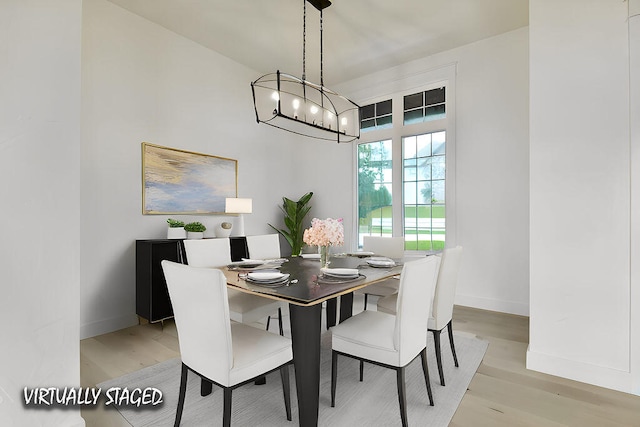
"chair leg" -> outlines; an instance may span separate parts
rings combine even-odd
[[[442,362],[441,348],[441,344],[440,339],[441,330],[430,330],[433,334],[436,357],[439,374],[440,378],[440,382],[442,386],[445,386],[445,382],[444,378]]]
[[[434,402],[430,383],[429,372],[427,363],[427,359],[426,346],[421,353],[422,365],[424,375],[430,404],[430,406],[434,406]]]
[[[404,427],[408,425],[407,419],[406,406],[406,398],[405,379],[405,375],[404,368],[401,367],[396,369],[397,377],[397,383],[398,395],[402,425]]]
[[[232,396],[232,389],[227,387],[224,390],[224,400],[223,407],[224,405],[223,416],[223,427],[231,427],[231,418]]]
[[[266,329],[268,332],[270,325],[271,316],[268,316],[266,325]]]
[[[280,336],[284,336],[283,325],[282,315],[282,311],[280,307],[278,309],[279,331]]]
[[[366,292],[364,295],[364,310],[367,310],[368,299],[368,295]]]
[[[337,360],[338,354],[334,351],[332,351],[332,357],[331,380],[331,407],[335,407],[336,382],[337,380]]]
[[[280,367],[281,380],[282,378],[283,391],[287,420],[290,421],[292,420],[291,412],[290,393],[290,389],[289,370],[288,365]]]
[[[362,360],[360,360],[360,367],[359,365],[360,371],[359,370],[360,375],[360,382],[363,382],[364,366],[364,361]]]
[[[455,349],[453,334],[452,327],[452,320],[447,324],[450,344],[454,360],[455,367],[459,367],[458,361]]]
[[[202,397],[210,395],[212,392],[213,386],[212,382],[202,377],[201,382],[201,395]]]
[[[179,399],[174,423],[174,427],[179,427],[183,410],[186,392],[187,381],[188,373],[188,369],[186,365],[182,363],[181,375],[181,379],[179,393]]]

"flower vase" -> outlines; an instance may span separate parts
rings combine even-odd
[[[330,263],[329,258],[330,258],[329,251],[329,246],[319,246],[320,260],[320,264],[321,268],[328,268]]]

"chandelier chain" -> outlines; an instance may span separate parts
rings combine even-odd
[[[302,80],[306,80],[306,0],[303,0],[303,61]]]
[[[324,87],[323,76],[323,12],[321,8],[320,13],[320,77],[321,91]]]

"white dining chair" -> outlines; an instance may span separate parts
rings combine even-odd
[[[448,331],[449,340],[455,366],[459,367],[454,341],[452,326],[453,307],[462,252],[462,247],[458,246],[444,250],[441,255],[442,259],[432,305],[432,314],[429,320],[428,329],[433,334],[436,357],[441,385],[444,386],[445,382],[443,371],[441,345],[440,337],[442,330],[446,327]],[[394,314],[397,297],[393,295],[379,300],[377,307],[378,311]]]
[[[272,313],[279,312],[279,329],[280,335],[283,335],[283,328],[280,313],[281,302],[236,290],[230,289],[228,291],[230,317],[233,320],[242,323],[248,324],[256,322],[267,317],[267,331],[270,324],[270,317]],[[231,264],[230,238],[214,238],[216,239],[183,240],[187,260],[187,264],[193,267],[200,267],[217,268]]]
[[[260,235],[246,236],[247,247],[249,258],[257,260],[262,260],[277,259],[281,258],[281,254],[279,236],[278,234],[269,234],[265,235]],[[282,303],[278,303],[278,317],[280,333],[283,336],[283,327],[282,310],[286,304]],[[267,330],[269,327],[271,317],[269,317],[267,321]]]
[[[197,268],[165,260],[161,262],[174,312],[182,364],[179,397],[174,426],[180,426],[186,394],[188,371],[191,371],[205,380],[211,382],[224,389],[223,400],[223,426],[231,426],[232,393],[234,389],[276,370],[280,370],[287,420],[291,421],[289,365],[292,361],[293,353],[290,339],[245,325],[230,321],[226,279],[221,270],[208,268]]]
[[[405,368],[420,354],[430,405],[434,404],[429,377],[426,350],[426,337],[429,315],[423,303],[431,300],[440,264],[440,257],[426,257],[405,263],[401,275],[395,315],[376,311],[364,311],[348,319],[332,328],[332,367],[331,390],[331,407],[335,406],[338,355],[347,356],[361,361],[360,381],[362,381],[362,362],[365,361],[396,370],[397,387],[402,425],[407,426],[405,382]]]
[[[246,239],[249,257],[252,259],[263,260],[276,259],[281,257],[280,243],[278,234],[267,234],[265,235],[260,235],[246,236]]]
[[[400,259],[404,257],[404,249],[405,241],[404,237],[363,236],[363,251],[368,252],[372,252],[377,255],[395,259]],[[367,310],[368,302],[368,295],[383,297],[398,293],[399,281],[395,278],[391,278],[368,286],[356,292],[357,294],[364,293],[364,310]]]

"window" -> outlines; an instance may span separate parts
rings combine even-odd
[[[392,125],[392,100],[386,100],[377,103],[364,106],[360,108],[361,131],[365,132],[371,130],[390,128]]]
[[[445,100],[445,87],[435,89],[404,96],[404,123],[405,125],[441,119],[446,117]]]
[[[446,217],[453,212],[447,202],[453,203],[452,192],[454,187],[446,179],[452,180],[454,175],[447,165],[455,163],[449,158],[455,151],[447,128],[452,118],[452,107],[447,113],[447,96],[452,94],[451,88],[441,84],[418,92],[398,93],[383,101],[369,104],[361,108],[361,138],[357,146],[357,244],[361,249],[364,235],[391,236],[404,236],[406,251],[429,251],[444,249],[448,231]]]
[[[392,140],[358,144],[358,247],[362,247],[363,235],[392,236]]]
[[[446,174],[445,143],[446,131],[403,137],[403,204],[404,218],[403,233],[405,237],[405,249],[410,250],[440,250],[444,248],[445,228],[445,178]]]

